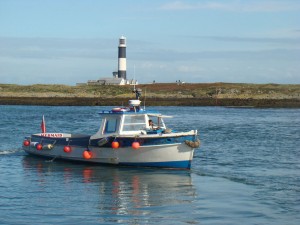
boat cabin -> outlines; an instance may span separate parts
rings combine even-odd
[[[95,139],[105,137],[118,135],[119,136],[125,136],[130,135],[128,136],[136,135],[157,134],[161,133],[166,130],[166,126],[163,120],[163,117],[170,117],[168,116],[164,116],[159,113],[147,113],[143,111],[136,112],[128,111],[120,112],[106,111],[99,113],[103,116],[100,127],[98,131],[95,135],[91,136],[91,139]],[[149,121],[153,121],[154,124],[152,125],[149,124]]]
[[[111,136],[132,136],[136,135],[157,134],[161,133],[166,130],[166,126],[162,118],[170,117],[172,116],[165,116],[157,112],[153,111],[147,111],[144,109],[140,109],[140,100],[130,100],[129,102],[130,108],[114,108],[110,110],[103,111],[99,113],[102,117],[102,121],[100,127],[98,131],[95,135],[91,136],[91,139],[94,139]],[[149,123],[152,120],[153,124]]]

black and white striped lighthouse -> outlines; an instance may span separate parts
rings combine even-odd
[[[121,36],[119,40],[118,55],[118,78],[122,78],[126,80],[126,38],[123,36]]]

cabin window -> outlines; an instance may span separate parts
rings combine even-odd
[[[116,119],[110,119],[106,121],[105,128],[105,133],[113,133],[117,131],[118,120]]]
[[[143,115],[133,115],[135,116],[126,115],[124,119],[123,131],[134,131],[143,130],[141,129],[145,128],[145,116]]]
[[[152,120],[155,128],[163,128],[164,130],[165,126],[163,119],[161,117],[153,116],[149,116],[149,120]]]

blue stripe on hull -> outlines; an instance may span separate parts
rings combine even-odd
[[[189,160],[185,160],[187,161],[178,161],[160,162],[151,162],[137,163],[125,162],[121,162],[117,165],[127,166],[142,167],[157,167],[164,168],[181,169],[190,169],[191,167],[191,161]]]

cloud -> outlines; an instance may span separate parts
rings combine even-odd
[[[89,79],[96,79],[102,76],[111,76],[111,72],[117,67],[117,44],[116,40],[104,39],[83,39],[61,38],[18,38],[0,37],[0,83],[20,83],[24,84],[33,83],[70,83],[83,82]]]
[[[235,50],[229,49],[225,50],[187,51],[189,50],[166,49],[156,48],[153,46],[140,48],[140,42],[133,43],[128,54],[128,61],[138,61],[143,64],[146,62],[161,62],[188,61],[196,59],[203,59],[207,58],[214,59],[224,58],[243,59],[250,59],[277,58],[294,60],[299,59],[300,53],[300,49],[293,47],[300,44],[300,38],[263,38],[241,37],[204,36],[194,36],[191,38],[199,38],[217,41],[230,42],[245,42],[262,43],[264,47],[258,48],[252,48]],[[117,44],[115,40],[93,39],[70,39],[48,38],[0,38],[0,58],[12,58],[28,60],[29,59],[35,59],[38,61],[42,59],[53,60],[76,59],[107,61],[116,62],[117,58]],[[271,44],[278,43],[270,49],[265,48],[267,43]],[[284,44],[289,44],[286,48]]]
[[[181,1],[175,1],[173,2],[167,3],[165,4],[160,6],[160,9],[163,10],[172,10],[170,11],[177,10],[192,10],[209,9],[226,9],[227,7],[227,6],[221,3],[212,2],[202,3],[188,3]]]
[[[117,54],[116,44],[117,46],[116,40],[102,39],[88,39],[46,38],[18,38],[0,37],[0,56],[4,57],[27,58],[34,58],[38,59],[45,58],[50,58],[54,59],[61,58],[69,58],[67,57],[76,58],[103,58],[112,57]]]
[[[298,74],[299,68],[298,63],[300,59],[300,49],[294,48],[284,48],[283,45],[279,48],[263,49],[265,48],[252,48],[241,50],[233,50],[229,48],[226,50],[211,50],[203,51],[194,49],[190,50],[185,49],[181,50],[177,49],[164,47],[163,49],[154,44],[145,45],[136,40],[131,43],[130,50],[128,50],[128,77],[133,78],[133,65],[136,65],[137,79],[142,82],[147,82],[153,79],[161,82],[175,79],[187,80],[189,76],[190,82],[198,82],[201,76],[201,82],[218,81],[222,80],[223,74],[227,80],[229,75],[224,75],[224,73],[238,75],[238,73],[245,73],[239,80],[247,83],[248,76],[255,73],[255,69],[261,67],[261,70],[257,72],[262,76],[266,73],[275,74],[274,70],[280,78],[284,74],[291,74],[291,79],[285,79],[282,81],[292,83],[299,82],[299,78],[294,79]],[[109,77],[113,71],[117,69],[117,44],[115,40],[93,39],[71,39],[49,38],[0,38],[0,82],[25,84],[34,83],[57,83],[74,84],[78,82],[85,82],[90,79],[97,79],[100,77]],[[282,39],[227,37],[219,37],[215,36],[203,37],[199,36],[194,38],[205,38],[217,41],[238,42],[262,42],[264,47],[266,42],[275,42],[281,43],[290,39]],[[267,71],[266,67],[276,68],[272,71]],[[252,70],[245,70],[249,65],[254,69]],[[290,42],[295,43],[299,43],[299,39]],[[192,74],[193,78],[188,75]]]
[[[271,37],[273,38],[265,37],[247,37],[221,36],[193,36],[196,38],[209,39],[217,41],[232,42],[242,42],[257,43],[272,44],[276,43],[281,44],[286,44],[293,45],[298,44],[296,45],[300,46],[300,37],[286,38],[281,38]]]
[[[193,3],[185,1],[175,1],[164,4],[159,7],[160,10],[176,11],[187,10],[220,10],[225,11],[248,12],[273,12],[292,11],[296,11],[300,10],[300,3],[296,1],[263,0],[255,1],[227,1],[225,4],[224,1],[209,1]]]
[[[177,69],[180,73],[184,73],[187,74],[185,73],[191,74],[196,73],[196,74],[204,72],[206,70],[203,67],[202,65],[202,67],[198,65],[179,65],[177,68]]]
[[[255,60],[262,59],[260,60],[270,59],[270,60],[274,59],[291,60],[291,61],[300,60],[300,49],[289,49],[277,48],[279,49],[261,50],[223,50],[217,51],[219,50],[213,51],[214,50],[208,51],[186,51],[164,50],[159,50],[151,49],[151,52],[140,52],[132,55],[133,59],[136,60],[142,61],[146,60],[154,62],[155,61],[161,62],[190,61],[201,59],[225,59],[248,60]]]

